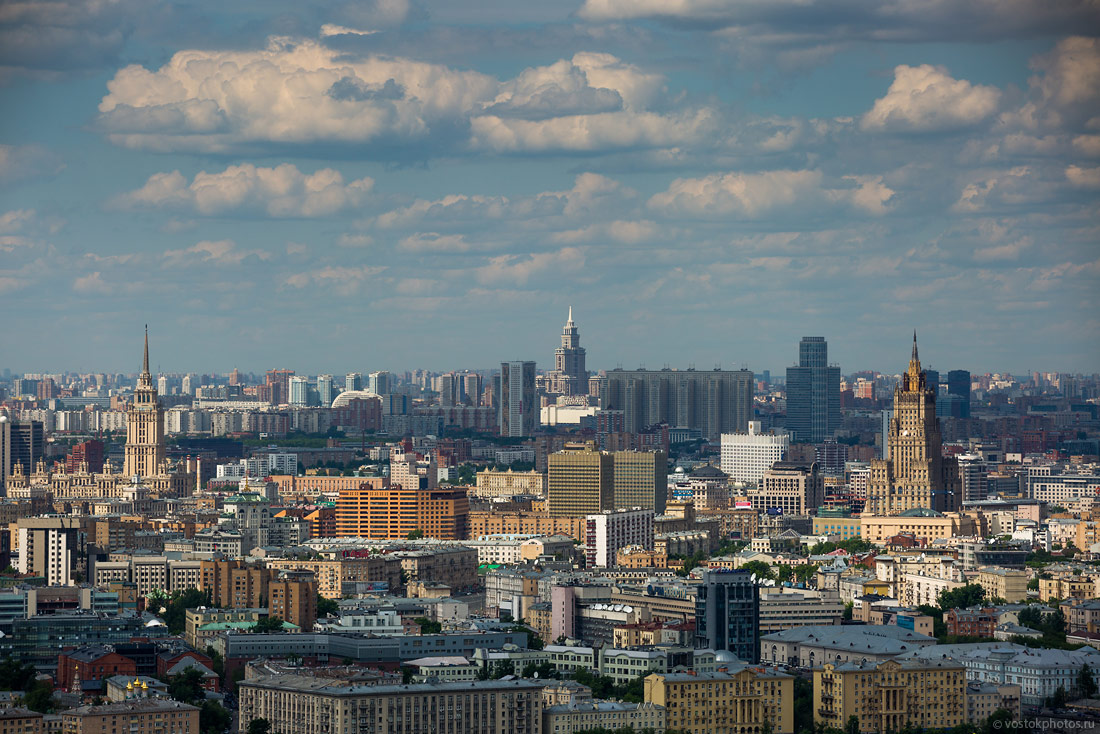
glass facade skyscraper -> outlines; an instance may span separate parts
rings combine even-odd
[[[760,657],[759,625],[760,621],[759,602],[759,592],[750,572],[741,570],[708,570],[703,573],[702,583],[697,587],[696,604],[696,636],[695,645],[696,649],[726,650],[735,654],[738,659],[750,663],[756,663]]]
[[[828,365],[827,343],[823,337],[803,337],[799,346],[799,366],[787,368],[787,414],[786,425],[793,442],[808,443],[819,443],[831,437],[840,424],[840,367]]]

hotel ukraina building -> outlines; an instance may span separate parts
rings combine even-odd
[[[63,467],[55,471],[47,467],[44,461],[39,460],[34,472],[28,476],[18,463],[6,484],[7,497],[45,500],[115,498],[120,499],[171,498],[189,495],[195,486],[195,476],[172,464],[166,457],[165,414],[149,369],[148,334],[146,330],[142,371],[139,376],[132,401],[126,411],[127,436],[122,474],[113,472],[108,461],[102,473],[89,473],[86,466],[75,472],[66,472]]]

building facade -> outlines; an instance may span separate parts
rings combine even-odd
[[[561,337],[561,344],[555,351],[555,369],[547,374],[547,389],[549,393],[568,396],[588,394],[588,372],[585,365],[586,350],[580,346],[579,331],[573,320],[571,306]]]
[[[827,365],[827,343],[823,337],[803,337],[799,346],[799,366],[787,368],[786,379],[786,405],[787,411],[786,426],[794,441],[805,443],[818,443],[831,437],[840,424],[840,367]]]
[[[535,380],[536,366],[534,361],[515,361],[501,363],[499,414],[500,435],[506,437],[521,437],[534,435],[538,424],[539,408],[536,398]]]
[[[746,433],[721,434],[720,468],[729,478],[730,482],[758,483],[764,473],[776,462],[786,458],[790,439],[787,434],[761,434],[761,424],[757,421],[749,421]]]
[[[696,632],[695,647],[718,651],[725,650],[733,653],[739,660],[754,663],[760,659],[760,610],[759,589],[748,571],[712,570],[704,571],[702,583],[697,587],[695,604],[696,616]]]

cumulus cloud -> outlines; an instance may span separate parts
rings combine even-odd
[[[682,178],[674,180],[667,190],[650,197],[648,207],[671,216],[732,216],[753,219],[778,209],[801,208],[825,208],[837,205],[871,214],[881,214],[894,194],[878,177],[848,177],[849,186],[842,186],[843,181],[828,186],[820,170],[780,170],[757,173],[737,173],[714,174],[699,178]]]
[[[1051,52],[1034,57],[1031,65],[1038,73],[1028,81],[1034,98],[1019,114],[1018,119],[1025,125],[1029,123],[1050,127],[1082,130],[1086,128],[1096,129],[1100,124],[1100,45],[1099,39],[1074,36],[1060,41]]]
[[[376,275],[384,271],[385,267],[365,266],[327,266],[309,271],[296,273],[284,279],[285,285],[298,289],[306,288],[311,285],[330,290],[345,296],[361,293],[365,285]]]
[[[433,232],[429,233],[418,233],[402,239],[398,245],[400,249],[411,252],[462,253],[470,250],[471,246],[462,235],[442,235],[438,233]]]
[[[886,95],[875,102],[871,110],[862,117],[861,124],[862,129],[877,131],[924,132],[949,130],[971,126],[981,122],[995,113],[998,107],[1001,94],[995,87],[972,85],[969,81],[953,79],[945,68],[925,64],[918,66],[899,65],[895,70],[895,78]]]
[[[342,173],[330,168],[321,169],[311,174],[304,174],[293,164],[283,164],[273,168],[257,167],[251,164],[241,164],[214,173],[200,172],[190,182],[178,171],[153,174],[142,188],[118,197],[114,203],[125,208],[164,208],[189,210],[201,215],[214,216],[237,210],[261,211],[272,217],[322,217],[361,203],[373,187],[373,179],[365,178],[345,183]]]
[[[180,51],[155,72],[133,64],[119,71],[108,84],[108,92],[99,105],[99,125],[116,144],[135,148],[223,152],[258,148],[318,144],[355,146],[356,155],[394,156],[400,151],[426,157],[438,151],[461,152],[473,150],[506,153],[558,151],[597,152],[606,149],[673,146],[703,139],[718,129],[713,110],[686,106],[673,113],[657,109],[666,89],[664,78],[604,53],[580,53],[544,67],[530,68],[503,82],[484,74],[396,57],[351,58],[316,42],[274,38],[260,51]]]
[[[483,284],[524,285],[531,278],[537,275],[543,277],[561,276],[576,273],[583,269],[585,262],[585,256],[582,249],[574,247],[567,247],[554,252],[538,253],[527,255],[504,255],[491,258],[488,264],[477,269],[475,275],[478,281]]]
[[[1096,167],[1088,168],[1075,165],[1071,165],[1066,168],[1066,178],[1075,186],[1086,188],[1100,188],[1100,167]]]
[[[44,73],[98,68],[111,62],[117,57],[133,28],[133,19],[143,12],[145,3],[135,0],[19,0],[0,4],[0,67],[10,71]]]

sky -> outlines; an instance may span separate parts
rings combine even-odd
[[[977,372],[1100,371],[1100,6],[1097,0],[480,0],[293,1],[26,0],[0,3],[0,366],[17,371],[133,371],[139,366],[142,326],[149,323],[153,368],[164,372],[292,369],[304,374],[378,370],[487,368],[504,360],[531,359],[548,368],[570,305],[592,368],[694,366],[781,370],[796,361],[802,335],[824,335],[841,370],[903,371],[915,328],[926,365]]]

